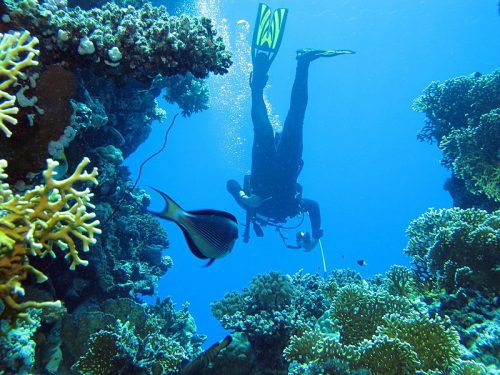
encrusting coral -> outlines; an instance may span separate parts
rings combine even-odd
[[[54,251],[57,247],[67,253],[65,257],[70,261],[70,269],[74,269],[77,265],[87,265],[87,261],[81,259],[77,249],[77,242],[81,242],[81,247],[84,252],[89,251],[89,246],[96,242],[95,235],[102,232],[98,227],[99,221],[95,219],[95,213],[88,210],[95,207],[90,201],[93,195],[88,187],[80,191],[76,185],[83,182],[97,183],[97,169],[95,168],[89,173],[83,170],[90,162],[89,158],[84,158],[69,177],[56,181],[54,169],[60,164],[56,161],[47,159],[47,168],[43,174],[45,183],[27,191],[22,194],[15,194],[7,183],[0,184],[0,298],[6,307],[0,314],[0,318],[27,316],[22,313],[30,307],[60,306],[60,302],[36,302],[30,301],[18,303],[18,298],[24,295],[23,282],[32,274],[38,282],[43,282],[48,278],[40,271],[30,265],[29,257],[57,256]],[[3,172],[8,163],[4,160],[0,160],[0,179],[5,180],[8,176]]]
[[[0,129],[9,138],[12,134],[11,130],[7,127],[7,123],[13,125],[17,124],[17,119],[11,115],[18,114],[18,108],[15,106],[16,102],[16,96],[4,91],[11,87],[19,78],[23,79],[27,77],[22,71],[25,67],[38,65],[38,62],[33,59],[40,53],[35,47],[38,43],[38,39],[34,37],[30,39],[30,33],[26,31],[21,32],[15,32],[11,34],[4,34],[0,33]]]

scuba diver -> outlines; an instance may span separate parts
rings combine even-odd
[[[310,63],[319,58],[355,53],[349,50],[331,50],[299,49],[296,56],[297,64],[295,78],[291,94],[290,108],[281,133],[275,133],[269,119],[262,92],[268,81],[268,71],[279,49],[282,39],[288,11],[284,8],[277,9],[273,12],[267,5],[260,3],[253,35],[252,52],[253,69],[249,81],[251,89],[252,105],[251,112],[254,134],[251,175],[245,176],[243,189],[236,180],[228,180],[227,189],[239,205],[246,210],[246,229],[243,237],[245,242],[249,241],[251,225],[259,238],[263,236],[261,225],[270,225],[276,227],[286,246],[290,248],[312,250],[323,235],[319,205],[316,201],[302,197],[302,186],[296,182],[303,166],[302,154],[303,146],[303,124],[308,98],[308,72]],[[296,237],[297,245],[290,245],[281,231],[288,218],[295,217],[309,213],[311,233],[299,232]]]

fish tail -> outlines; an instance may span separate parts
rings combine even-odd
[[[159,190],[155,188],[150,186],[150,188],[154,190],[161,195],[165,202],[165,206],[164,210],[160,212],[156,212],[150,211],[154,215],[176,222],[179,220],[179,215],[183,214],[184,210],[171,198],[166,194]]]
[[[232,336],[231,335],[227,335],[220,343],[220,347],[219,349],[221,350],[227,347],[233,340]]]

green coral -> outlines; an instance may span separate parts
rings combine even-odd
[[[483,210],[454,208],[437,210],[431,209],[419,218],[411,222],[407,230],[409,240],[404,252],[411,256],[416,269],[417,278],[421,285],[426,285],[432,289],[444,288],[450,292],[462,286],[468,286],[487,292],[498,292],[500,283],[500,271],[498,263],[500,246],[500,211],[489,213]]]
[[[459,360],[460,350],[458,333],[449,326],[449,320],[436,317],[432,319],[423,313],[412,311],[405,315],[395,314],[386,315],[377,328],[376,334],[357,343],[350,345],[345,344],[330,335],[322,333],[316,330],[309,330],[300,335],[293,335],[283,355],[289,362],[304,365],[312,363],[321,366],[332,360],[345,364],[351,371],[367,369],[373,374],[414,374],[418,371],[446,371]],[[290,368],[301,368],[295,365]]]
[[[179,75],[172,77],[166,78],[165,82],[166,86],[164,98],[170,103],[177,103],[181,109],[183,116],[189,116],[194,113],[208,109],[209,91],[207,84],[205,80],[193,77],[193,75],[189,73],[185,75]]]
[[[71,370],[81,373],[96,375],[100,374],[125,373],[130,372],[135,370],[135,364],[139,343],[133,331],[128,322],[124,323],[118,320],[115,327],[106,330],[102,330],[92,335],[89,342],[89,348],[86,354],[75,363]]]
[[[359,358],[353,366],[369,369],[371,374],[376,375],[396,374],[407,375],[414,374],[421,367],[416,354],[410,344],[395,338],[391,338],[385,335],[378,335],[369,340],[363,341],[356,350],[358,354]]]
[[[429,85],[421,96],[414,101],[414,110],[425,113],[427,117],[426,124],[418,136],[420,140],[436,142],[443,153],[443,164],[452,170],[455,176],[464,181],[466,189],[471,193],[478,195],[483,194],[495,202],[500,202],[500,138],[499,134],[500,118],[500,69],[486,75],[477,74],[467,77],[458,77],[442,82],[433,82]]]
[[[485,114],[481,115],[478,126],[469,126],[459,129],[454,129],[447,135],[443,137],[439,147],[443,150],[444,159],[443,164],[452,170],[456,176],[464,180],[466,188],[471,192],[477,194],[483,194],[499,203],[500,199],[500,108],[496,108]]]
[[[410,298],[416,295],[416,285],[415,276],[413,270],[407,267],[399,265],[392,265],[389,270],[386,274],[387,280],[388,285],[387,286],[389,293],[399,296],[408,297]]]
[[[406,313],[412,309],[413,305],[408,299],[392,295],[383,290],[371,289],[356,285],[347,285],[339,290],[333,302],[331,309],[331,315],[335,322],[339,326],[340,336],[340,342],[344,344],[356,344],[360,342],[364,339],[369,339],[376,331],[377,327],[383,323],[383,318],[386,314],[401,313]]]
[[[436,370],[443,371],[455,361],[458,359],[461,353],[458,333],[451,326],[450,320],[447,318],[443,319],[438,316],[431,318],[425,314],[420,314],[414,313],[408,316],[394,315],[385,316],[384,324],[379,327],[377,331],[377,335],[385,335],[391,338],[400,340],[409,344],[415,353],[420,364],[419,368],[423,370]]]
[[[40,310],[36,309],[28,309],[29,320],[20,320],[14,329],[4,320],[0,320],[0,373],[5,374],[25,374],[32,373],[35,360],[35,350],[36,344],[33,337],[35,333],[40,326]],[[0,302],[0,313],[2,308],[1,300]]]
[[[320,277],[305,274],[298,272],[292,276],[282,275],[275,271],[265,275],[260,275],[253,279],[250,287],[243,289],[242,293],[233,292],[225,295],[224,299],[212,303],[212,313],[221,323],[224,328],[245,333],[254,351],[263,372],[265,368],[272,368],[279,372],[288,366],[283,360],[282,353],[292,334],[303,331],[326,311],[329,301],[322,293],[322,281]]]
[[[300,273],[290,276],[274,273],[259,276],[252,283],[252,288],[244,289],[241,294],[234,292],[213,305],[214,313],[222,322],[225,328],[235,329],[247,338],[251,346],[238,353],[253,364],[249,373],[261,375],[271,372],[285,373],[284,364],[288,365],[288,373],[292,375],[346,374],[458,374],[482,374],[483,366],[472,361],[462,361],[461,356],[469,358],[476,355],[462,350],[457,331],[449,318],[436,315],[434,309],[419,300],[414,277],[409,268],[399,266],[392,267],[385,277],[379,276],[363,281],[356,272],[334,272],[327,280]],[[226,363],[237,356],[221,353],[211,370],[202,374],[215,374]],[[303,313],[304,307],[310,312],[314,310],[305,301],[315,301],[321,314]],[[280,363],[275,352],[277,348],[283,348],[282,353],[285,363]],[[290,312],[287,322],[279,312]],[[275,328],[271,331],[264,331],[264,327]],[[261,310],[267,310],[267,314],[261,314]],[[263,317],[270,317],[270,322]],[[487,334],[494,337],[494,332]]]
[[[123,323],[117,319],[115,325],[94,333],[90,338],[87,352],[73,365],[72,370],[91,375],[122,373],[167,373],[178,369],[182,361],[186,357],[186,353],[180,344],[171,337],[166,337],[158,333],[152,333],[144,338],[140,338],[136,333],[133,325],[128,322]]]

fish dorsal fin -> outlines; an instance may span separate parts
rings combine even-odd
[[[182,231],[186,240],[187,244],[193,254],[197,257],[201,259],[208,259],[208,257],[204,255],[194,242],[186,229],[180,225],[178,225]]]
[[[204,210],[199,210],[187,211],[188,214],[195,215],[209,215],[222,216],[237,223],[237,220],[235,216],[230,213],[225,211],[215,210],[206,209]]]

